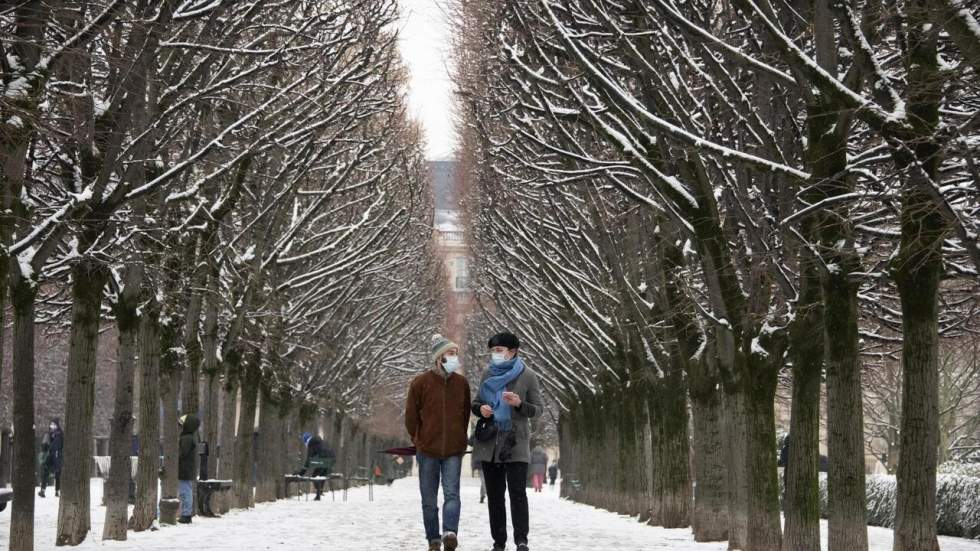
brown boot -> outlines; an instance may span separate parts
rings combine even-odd
[[[436,540],[430,542],[428,547],[428,551],[441,551],[441,542],[442,541]]]
[[[457,537],[455,533],[448,533],[443,539],[443,544],[445,551],[455,551],[458,545],[458,541]]]

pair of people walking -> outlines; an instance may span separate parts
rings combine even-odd
[[[424,525],[430,551],[454,551],[458,544],[458,529],[461,506],[459,492],[462,457],[466,450],[470,413],[480,418],[473,444],[473,462],[479,462],[486,487],[490,530],[493,541],[492,551],[504,551],[508,539],[506,495],[510,497],[514,541],[518,551],[528,551],[529,516],[526,483],[530,459],[530,419],[538,415],[542,407],[537,377],[524,363],[519,354],[520,340],[512,333],[499,333],[488,341],[491,363],[483,374],[476,398],[472,400],[468,382],[459,372],[459,346],[440,335],[433,336],[432,346],[432,368],[414,379],[409,389],[406,407],[405,426],[417,450]],[[444,496],[442,526],[440,531],[437,497],[440,481]]]

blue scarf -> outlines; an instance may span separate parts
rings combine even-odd
[[[503,400],[502,396],[508,384],[517,379],[524,372],[525,365],[519,356],[509,361],[497,364],[491,364],[489,368],[489,374],[487,378],[482,384],[479,391],[480,398],[485,404],[490,405],[493,409],[494,420],[500,431],[505,432],[512,430],[511,418],[512,414],[512,407]]]

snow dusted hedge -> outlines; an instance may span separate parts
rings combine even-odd
[[[951,461],[943,463],[939,466],[938,471],[941,474],[946,474],[980,478],[980,463],[963,463]]]
[[[939,535],[980,539],[980,477],[966,476],[954,474],[939,474],[937,482],[937,523]],[[893,528],[895,517],[897,481],[894,475],[867,475],[866,480],[868,525]],[[825,519],[827,515],[827,479],[825,473],[821,473],[819,488],[821,507],[821,514]]]
[[[940,475],[937,488],[938,500],[938,529],[940,534],[957,536],[980,540],[980,478],[967,476],[953,475]]]

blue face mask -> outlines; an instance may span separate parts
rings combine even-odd
[[[507,354],[502,352],[495,352],[491,354],[491,364],[498,365],[504,363],[508,361]]]
[[[443,363],[443,367],[447,373],[451,374],[458,370],[460,364],[458,356],[447,356]]]

